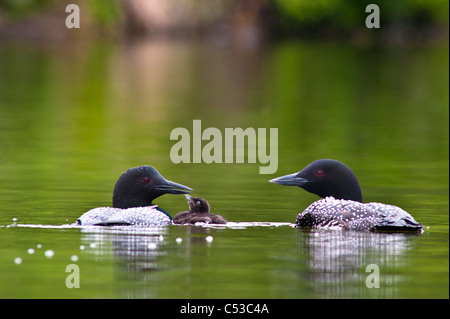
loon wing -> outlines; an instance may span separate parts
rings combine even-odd
[[[335,227],[352,230],[379,231],[418,231],[422,229],[422,225],[416,222],[412,216],[400,208],[396,206],[377,203],[369,203],[365,204],[358,202],[346,200],[335,199],[331,197],[314,202],[301,213],[297,216],[296,223],[298,227],[311,227],[330,228]]]
[[[95,208],[88,211],[78,218],[75,224],[84,226],[89,225],[95,225],[100,224],[105,222],[113,215],[117,213],[123,209],[118,208],[106,207],[97,207],[99,208]]]
[[[108,221],[99,222],[93,225],[98,226],[124,226],[133,225],[129,223],[129,222],[117,220],[106,220]]]
[[[88,226],[88,225],[95,226],[115,226],[128,225],[151,226],[163,226],[172,224],[171,217],[156,205],[151,206],[141,207],[134,207],[126,209],[107,207],[101,207],[92,209],[85,213],[77,219],[75,225]]]
[[[396,206],[383,204],[379,203],[367,203],[366,205],[372,209],[377,213],[377,221],[372,230],[379,231],[418,231],[424,227],[416,221],[411,215],[402,209]]]
[[[140,207],[134,207],[126,209],[122,209],[111,215],[109,218],[98,223],[95,225],[104,226],[115,226],[126,225],[149,226],[160,226],[169,225],[173,223],[169,215],[157,208],[157,204],[152,206]]]

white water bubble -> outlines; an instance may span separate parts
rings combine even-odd
[[[90,248],[96,248],[97,246],[97,244],[96,243],[92,243],[88,246],[90,246]]]
[[[78,261],[79,257],[77,255],[73,255],[70,257],[71,261],[75,262]]]
[[[157,244],[155,243],[149,243],[148,246],[149,249],[153,250],[157,248]]]
[[[80,245],[79,249],[82,250],[86,249],[85,248],[85,246],[84,245]]]
[[[211,243],[213,241],[213,237],[212,236],[208,236],[204,239],[209,243]]]
[[[35,252],[36,251],[32,248],[30,248],[27,250],[28,254],[34,254]]]
[[[54,251],[52,250],[49,250],[45,251],[44,255],[48,258],[52,258],[54,255]]]
[[[39,249],[43,248],[42,247],[42,244],[38,244],[35,246]]]
[[[18,265],[22,263],[22,258],[18,257],[17,256],[14,260],[14,263]]]
[[[180,244],[181,242],[182,244],[183,239],[179,237],[177,238],[176,239],[176,243]]]

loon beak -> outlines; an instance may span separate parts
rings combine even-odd
[[[188,202],[191,201],[192,197],[190,195],[186,194],[185,196]]]
[[[194,190],[184,185],[180,184],[170,181],[166,180],[164,184],[157,185],[152,188],[154,188],[168,194],[186,194],[190,193]]]
[[[272,179],[268,182],[276,183],[281,185],[290,186],[297,186],[301,187],[309,181],[306,178],[298,177],[298,173],[294,173],[292,174],[291,174]]]

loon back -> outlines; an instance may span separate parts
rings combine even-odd
[[[148,227],[155,226],[163,226],[172,224],[172,220],[169,214],[156,205],[151,206],[141,207],[134,207],[126,209],[103,207],[92,209],[84,214],[77,220],[76,225],[113,226],[125,225],[148,226]]]
[[[296,223],[297,227],[328,228],[338,228],[351,230],[368,231],[420,231],[422,227],[412,216],[402,209],[396,206],[373,202],[365,204],[349,200],[334,199],[333,197],[329,197],[319,200],[313,203],[297,216]]]

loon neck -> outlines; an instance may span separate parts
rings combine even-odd
[[[362,203],[362,198],[361,191],[358,184],[358,188],[351,189],[351,190],[347,189],[344,191],[337,190],[319,194],[315,193],[318,195],[322,198],[331,197],[335,199],[349,200],[358,202]]]
[[[113,207],[116,208],[120,208],[124,209],[134,207],[142,207],[151,206],[153,205],[152,200],[153,199],[149,200],[144,198],[137,198],[131,195],[125,194],[127,195],[121,196],[114,192],[113,197]]]

